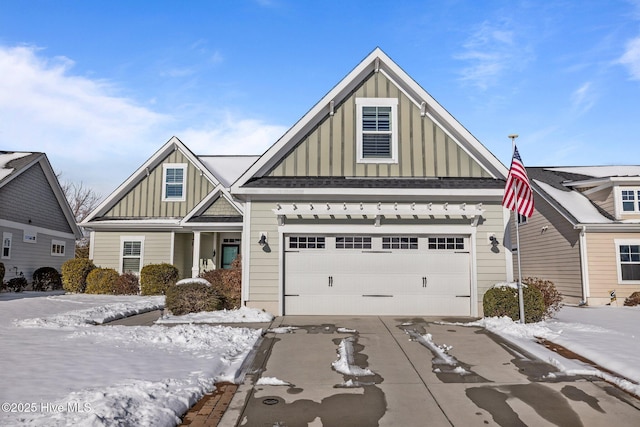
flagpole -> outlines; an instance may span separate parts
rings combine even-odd
[[[515,207],[514,216],[515,220],[516,232],[517,254],[518,274],[518,280],[517,284],[519,305],[520,324],[525,324],[525,318],[522,283],[520,246],[519,231],[519,214],[518,187],[517,189],[515,180],[512,184],[512,190],[514,191]],[[512,159],[515,154],[515,139],[519,136],[516,134],[512,134],[508,136],[512,141]]]

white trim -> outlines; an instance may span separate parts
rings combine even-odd
[[[411,189],[403,188],[316,188],[258,188],[245,187],[237,189],[236,194],[260,196],[268,196],[277,195],[281,196],[290,195],[300,196],[305,195],[344,196],[423,196],[444,197],[449,199],[453,197],[463,197],[470,200],[477,200],[484,201],[488,197],[495,197],[501,200],[504,194],[504,189],[479,189],[475,190],[465,189],[421,189],[415,188]]]
[[[581,265],[583,298],[584,302],[587,302],[590,295],[590,287],[588,263],[587,239],[586,234],[586,226],[582,226],[579,235]]]
[[[53,239],[51,241],[51,251],[50,255],[52,256],[63,257],[66,255],[66,241],[65,241]],[[62,253],[55,253],[53,249],[56,244],[62,248]]]
[[[170,238],[169,257],[168,256],[169,262],[169,263],[173,265],[175,260],[175,237],[176,233],[173,229],[170,233],[171,237]]]
[[[505,255],[507,282],[514,282],[513,258],[513,254],[512,249],[514,245],[511,240],[513,236],[510,236],[511,232],[509,227],[511,215],[511,211],[503,207],[503,237],[502,241]],[[509,232],[509,239],[510,237],[509,247],[505,246],[504,242],[507,232]]]
[[[145,246],[145,236],[131,236],[128,235],[124,236],[120,236],[119,261],[118,272],[123,275],[124,246],[124,242],[141,242],[140,255],[140,262],[139,266],[140,270],[138,274],[140,273],[143,267],[144,254]]]
[[[637,216],[640,215],[640,187],[636,186],[623,186],[615,185],[613,188],[614,193],[615,211],[615,218],[619,220],[623,219],[625,215],[626,216],[633,215]],[[634,210],[632,211],[624,211],[623,207],[622,192],[625,191],[632,191],[634,196],[633,204]]]
[[[38,238],[38,233],[36,229],[34,227],[30,226],[27,226],[23,227],[23,237],[22,241],[25,243],[33,244],[37,244]]]
[[[398,120],[397,107],[399,102],[397,98],[367,98],[355,97],[356,113],[356,133],[357,163],[372,164],[394,164],[398,163]],[[386,158],[364,157],[363,148],[363,136],[365,133],[375,133],[373,132],[365,132],[363,129],[363,107],[376,107],[378,106],[391,107],[390,124],[390,132],[374,132],[376,133],[387,134],[391,135],[390,157]]]
[[[182,202],[186,201],[187,185],[187,181],[188,163],[163,163],[162,166],[163,171],[162,176],[162,202]],[[181,197],[171,197],[167,196],[167,173],[168,169],[181,169],[183,173],[182,180],[180,184],[182,186]],[[173,185],[177,185],[179,183],[170,183]]]
[[[278,305],[280,315],[284,314],[284,292],[285,270],[284,264],[285,260],[285,253],[287,249],[285,246],[285,240],[284,233],[279,226],[278,233],[278,239],[280,248],[278,260],[278,273],[279,277],[278,286],[278,294],[279,298]]]
[[[90,231],[89,251],[89,257],[90,259],[94,259],[95,251],[95,240],[96,232],[93,230]]]
[[[245,210],[243,218],[242,241],[241,249],[242,257],[242,280],[241,291],[242,305],[244,306],[249,299],[250,293],[249,294],[250,286],[250,260],[251,220],[251,208],[252,202],[249,200],[245,202]]]
[[[0,219],[0,226],[14,229],[23,231],[26,229],[42,234],[54,237],[56,237],[75,240],[76,238],[75,234],[53,230],[41,227],[28,225],[12,221]]]
[[[640,239],[614,239],[616,258],[616,263],[618,279],[618,285],[636,285],[640,284],[640,280],[623,280],[622,277],[620,255],[620,251],[619,249],[620,245],[640,245]]]
[[[2,252],[0,252],[0,259],[11,259],[11,253],[13,241],[13,234],[9,232],[3,232],[2,235],[2,244],[1,248]],[[9,241],[8,251],[8,255],[5,256],[4,253],[5,246],[4,243],[7,238]]]
[[[470,313],[472,317],[478,317],[478,286],[477,279],[478,281],[477,266],[477,227],[472,227],[471,231],[469,234],[469,249],[471,262],[470,271],[471,280],[470,287],[470,295],[471,313]]]

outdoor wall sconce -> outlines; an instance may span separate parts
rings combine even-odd
[[[264,247],[267,243],[267,237],[266,233],[262,232],[261,231],[260,236],[258,243],[261,247]]]

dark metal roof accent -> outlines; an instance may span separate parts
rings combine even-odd
[[[237,222],[242,223],[244,218],[240,215],[236,216],[200,216],[191,218],[187,223],[233,223]]]
[[[426,189],[491,189],[504,188],[506,180],[489,178],[459,178],[455,177],[411,178],[398,177],[384,178],[375,177],[370,178],[350,177],[259,177],[248,182],[242,187],[255,188],[396,188],[401,189],[405,188]]]

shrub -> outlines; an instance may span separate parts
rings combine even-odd
[[[3,263],[1,261],[0,263],[0,284],[1,286],[4,282],[5,271],[5,267]]]
[[[523,280],[523,284],[537,288],[542,294],[545,307],[545,318],[549,318],[554,316],[559,311],[562,306],[562,295],[557,290],[553,282],[535,277],[529,277],[524,279]]]
[[[94,268],[87,276],[85,293],[92,294],[114,294],[114,285],[119,276],[118,272],[116,270],[109,268]]]
[[[241,307],[241,279],[242,275],[241,268],[241,259],[239,255],[232,263],[230,269],[219,269],[207,271],[201,274],[201,277],[205,279],[211,283],[213,287],[222,298],[222,304],[224,309],[232,309]]]
[[[214,311],[222,308],[221,301],[215,289],[205,280],[201,279],[184,279],[177,284],[169,285],[166,290],[165,308],[175,315],[181,315],[204,311]]]
[[[62,281],[60,273],[56,269],[52,267],[42,267],[35,270],[32,277],[32,288],[34,291],[38,291],[57,290],[62,289]]]
[[[633,292],[629,297],[625,298],[624,305],[625,306],[635,306],[640,305],[640,292]]]
[[[17,292],[21,292],[25,289],[28,284],[26,278],[23,277],[25,276],[20,275],[20,276],[10,279],[7,283],[7,287],[10,291]]]
[[[166,263],[160,264],[152,264],[146,265],[142,268],[140,276],[141,294],[144,295],[160,295],[165,294],[167,287],[175,284],[178,279],[178,269],[173,265]]]
[[[137,295],[139,292],[139,281],[138,277],[134,274],[128,273],[124,273],[117,278],[114,284],[113,291],[115,294],[122,295]]]
[[[503,286],[495,286],[485,292],[483,299],[483,309],[485,317],[495,317],[507,316],[515,321],[520,319],[519,310],[518,291],[515,287]],[[538,322],[544,319],[545,309],[543,297],[541,292],[537,288],[529,286],[523,286],[523,301],[525,312],[525,323],[531,323]]]
[[[66,261],[62,266],[62,281],[64,290],[68,292],[79,293],[85,292],[86,284],[86,279],[88,274],[96,267],[90,259],[84,258],[74,258]]]

